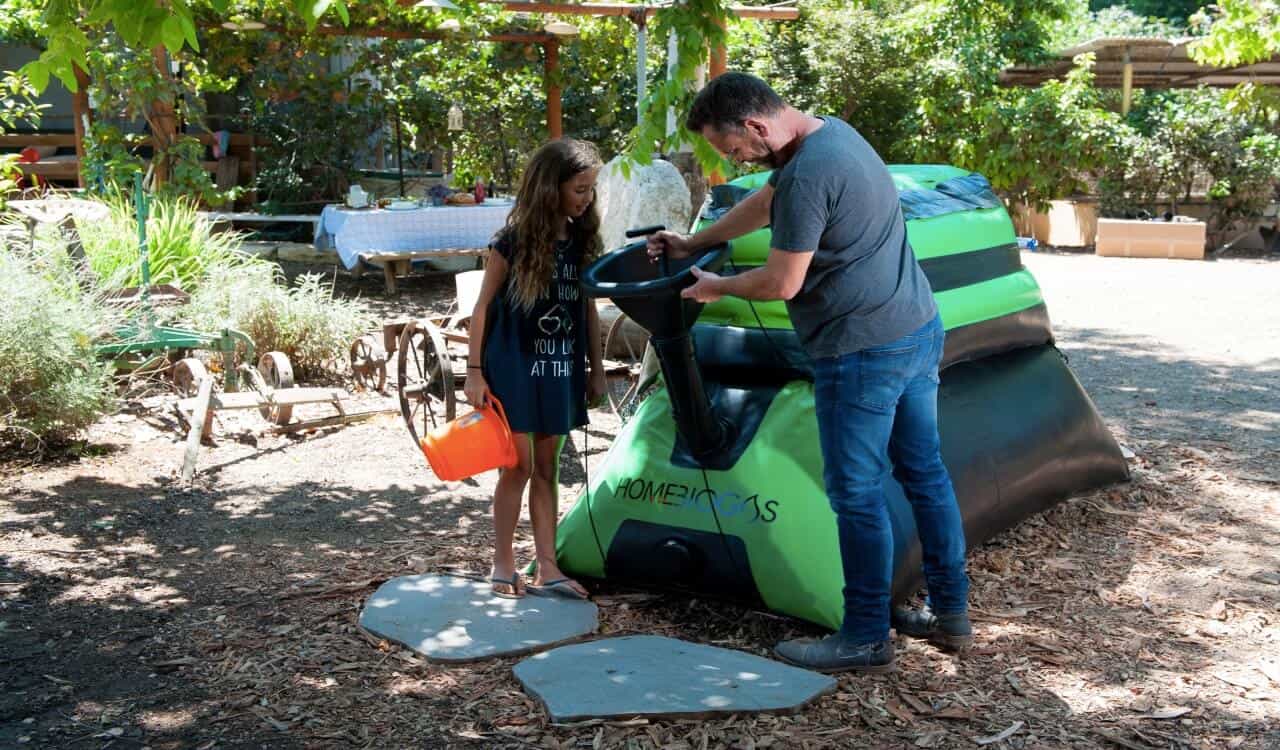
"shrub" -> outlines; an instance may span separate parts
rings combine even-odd
[[[232,268],[263,263],[238,253],[239,236],[229,233],[213,233],[210,222],[201,217],[194,202],[185,198],[156,198],[151,201],[147,227],[148,251],[152,284],[172,284],[188,292],[193,291],[212,268]],[[136,214],[132,201],[117,196],[107,200],[110,211],[107,219],[89,229],[82,229],[82,240],[90,266],[104,287],[119,288],[141,285],[141,273]]]
[[[1229,238],[1240,222],[1256,218],[1275,196],[1280,173],[1280,140],[1247,112],[1231,109],[1228,98],[1208,89],[1168,93],[1155,100],[1147,112],[1137,111],[1131,118],[1139,127],[1130,128],[1125,138],[1124,158],[1117,159],[1104,180],[1099,183],[1103,215],[1124,217],[1159,215],[1167,203],[1174,212],[1202,186],[1209,201],[1208,232],[1210,245],[1217,245]]]
[[[274,265],[255,264],[247,266],[214,268],[194,295],[186,313],[191,325],[204,330],[217,330],[226,326],[237,328],[250,336],[259,354],[268,351],[280,351],[289,356],[297,379],[312,379],[335,370],[346,357],[351,340],[372,326],[373,319],[361,302],[333,297],[331,284],[326,284],[320,274],[303,274],[292,288],[283,284],[279,270]]]
[[[44,237],[30,250],[0,246],[0,340],[0,445],[61,442],[91,423],[114,406],[110,365],[97,359],[92,350],[92,341],[114,325],[113,317],[97,298],[81,290],[77,282],[77,271],[60,243]]]

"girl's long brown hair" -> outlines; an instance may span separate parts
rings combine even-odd
[[[508,287],[511,299],[527,312],[550,286],[555,258],[557,223],[561,215],[560,186],[582,172],[603,167],[597,148],[589,142],[565,138],[547,143],[536,151],[524,171],[513,209],[498,237],[515,245],[514,260],[510,271],[512,283]],[[594,195],[582,217],[569,221],[568,237],[584,251],[583,264],[595,258],[601,250],[599,235],[600,220]]]

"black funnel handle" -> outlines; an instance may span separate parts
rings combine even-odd
[[[656,233],[656,232],[665,230],[665,225],[653,225],[646,227],[626,230],[624,233],[626,238],[630,239],[641,236],[645,236]]]
[[[641,236],[647,236],[665,230],[665,225],[652,225],[645,227],[626,230],[624,233],[626,238],[630,239]],[[670,276],[669,263],[668,257],[665,245],[664,244],[662,252],[658,259],[659,269],[662,276],[666,277]]]

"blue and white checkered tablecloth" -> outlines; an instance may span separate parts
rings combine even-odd
[[[482,249],[487,247],[494,235],[503,225],[512,207],[511,200],[490,200],[471,206],[424,207],[406,210],[372,209],[351,209],[335,205],[326,206],[316,227],[315,244],[318,249],[335,248],[345,268],[351,269],[357,265],[359,255],[376,256],[386,254],[452,249]]]

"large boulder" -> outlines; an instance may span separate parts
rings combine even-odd
[[[632,168],[629,179],[624,177],[620,164],[620,157],[615,157],[601,171],[597,181],[597,201],[602,220],[601,235],[605,251],[619,248],[627,241],[623,233],[628,229],[661,224],[674,231],[687,232],[690,226],[691,212],[691,198],[689,189],[679,170],[671,162],[656,160],[649,165]]]

